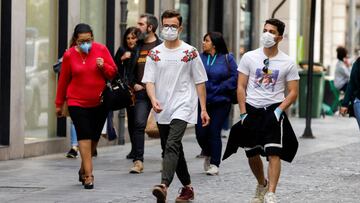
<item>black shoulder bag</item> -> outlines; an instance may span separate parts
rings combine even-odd
[[[101,95],[101,102],[105,107],[107,110],[112,111],[119,110],[126,107],[133,106],[135,101],[135,96],[131,88],[123,82],[119,76],[118,74],[117,77],[110,82],[107,82],[107,84]]]

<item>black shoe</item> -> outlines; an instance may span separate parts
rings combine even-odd
[[[97,149],[95,149],[94,154],[93,152],[92,157],[97,157],[98,156]]]
[[[94,187],[94,176],[85,176],[84,181],[84,189],[93,189]],[[87,180],[90,179],[90,181]]]
[[[126,157],[126,159],[135,159],[135,154],[132,152],[130,152]]]
[[[78,173],[79,177],[79,182],[83,183],[81,184],[84,185],[84,180],[85,182],[84,177],[84,175],[81,171],[80,169]]]
[[[69,152],[65,155],[67,158],[77,158],[78,154],[77,150],[73,148],[71,148]]]

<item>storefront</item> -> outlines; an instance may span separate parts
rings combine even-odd
[[[184,29],[180,38],[201,50],[202,37],[207,31],[208,5],[206,1],[174,0],[170,1],[160,0],[135,0],[131,1],[117,0],[81,0],[77,1],[65,0],[28,0],[24,1],[0,0],[1,10],[0,17],[1,23],[0,48],[0,160],[14,159],[55,153],[66,152],[70,146],[69,135],[69,119],[56,117],[54,101],[55,99],[58,75],[54,73],[52,66],[68,47],[75,25],[81,22],[90,24],[93,28],[95,40],[106,45],[112,54],[120,46],[121,36],[120,28],[123,24],[122,5],[127,11],[125,26],[136,26],[139,15],[146,12],[152,13],[160,19],[161,13],[167,9],[178,9],[183,17],[183,25]],[[119,127],[124,129],[124,124]],[[121,128],[121,132],[127,132]],[[238,43],[233,46],[238,47]]]

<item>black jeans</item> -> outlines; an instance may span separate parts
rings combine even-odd
[[[144,157],[144,152],[145,130],[149,114],[152,107],[151,102],[145,90],[142,90],[135,93],[136,98],[134,110],[134,121],[133,140],[131,140],[135,143],[133,145],[135,148],[135,157],[133,161],[137,161],[138,160],[143,161]]]
[[[130,154],[135,154],[135,149],[134,132],[135,127],[134,120],[134,111],[135,107],[133,106],[131,106],[126,108],[128,131],[131,143],[131,149]]]
[[[221,135],[221,131],[223,124],[228,117],[230,110],[231,106],[231,102],[221,102],[223,103],[212,104],[208,104],[206,107],[211,120],[210,124],[206,127],[202,127],[200,113],[201,111],[199,107],[199,111],[198,122],[195,128],[196,138],[205,156],[211,156],[210,163],[219,167],[221,161],[222,145]]]
[[[190,184],[191,182],[183,150],[182,141],[186,128],[187,122],[177,119],[173,119],[170,124],[158,124],[160,134],[162,149],[164,149],[163,167],[162,174],[161,183],[169,186],[174,178],[175,172],[179,179],[181,183],[185,186]]]

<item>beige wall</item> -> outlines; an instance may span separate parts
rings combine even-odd
[[[346,38],[347,24],[347,13],[346,8],[348,0],[330,0],[328,1],[324,1],[325,5],[324,22],[324,34],[323,32],[324,40],[323,52],[324,54],[324,67],[330,67],[330,75],[333,76],[335,71],[335,65],[337,60],[336,57],[336,47],[340,45],[345,46]]]

